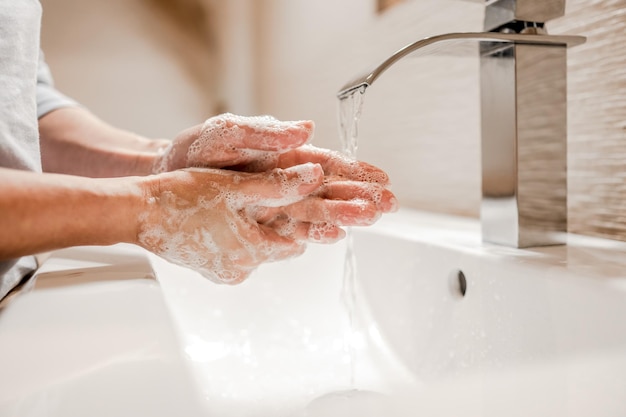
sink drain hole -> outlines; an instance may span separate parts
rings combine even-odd
[[[459,270],[455,270],[450,274],[449,279],[449,283],[452,294],[456,296],[461,298],[465,296],[467,291],[467,280],[463,271]]]

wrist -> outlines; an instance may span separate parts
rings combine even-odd
[[[161,206],[161,202],[163,191],[172,187],[176,188],[172,181],[176,182],[182,172],[170,172],[160,174],[138,177],[137,180],[138,191],[137,196],[141,200],[134,203],[133,207],[137,209],[134,219],[135,221],[131,243],[138,245],[152,251],[154,242],[146,242],[145,239],[147,233],[162,222]]]
[[[145,175],[147,176],[127,177],[114,179],[112,183],[112,193],[117,203],[120,218],[118,219],[119,225],[116,235],[117,241],[140,245],[139,238],[147,219],[153,217],[154,208],[159,180],[153,175]]]
[[[155,139],[153,146],[152,157],[150,161],[148,162],[149,166],[148,165],[149,174],[159,174],[165,172],[170,171],[168,160],[172,150],[173,142],[169,140],[165,139]]]

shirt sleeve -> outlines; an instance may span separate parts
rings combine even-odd
[[[77,102],[64,95],[54,88],[54,82],[49,68],[45,61],[43,53],[40,52],[37,74],[37,88],[36,92],[37,100],[37,117],[39,118],[52,111],[64,107],[71,107],[80,106]]]

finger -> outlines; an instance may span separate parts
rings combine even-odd
[[[281,217],[269,223],[266,223],[265,226],[270,227],[280,235],[293,240],[307,241],[315,243],[334,243],[344,238],[346,234],[345,231],[338,226],[330,223],[319,223],[299,222],[292,218],[287,218]]]
[[[323,169],[317,164],[307,163],[305,164],[296,166],[285,169],[277,169],[264,173],[250,174],[239,178],[239,184],[236,184],[240,193],[243,197],[245,203],[252,203],[268,207],[275,207],[287,205],[300,200],[317,190],[323,183]]]
[[[244,244],[236,254],[230,253],[222,258],[218,266],[213,263],[211,268],[204,268],[200,271],[206,276],[219,283],[231,285],[239,284],[249,277],[252,272],[260,265],[267,262],[280,260],[296,256],[304,252],[305,248],[304,242],[291,239],[280,235],[271,228],[252,222],[244,221],[237,224],[235,231],[239,236],[239,242]]]
[[[334,243],[346,237],[346,232],[338,226],[330,223],[309,223],[308,226],[307,240],[310,242],[327,244]]]
[[[388,175],[379,168],[365,162],[353,160],[343,155],[338,152],[319,148],[309,145],[308,144],[280,155],[277,166],[283,168],[308,162],[319,163],[324,170],[326,176],[337,176],[356,181],[373,182],[389,186],[390,182]]]
[[[160,173],[188,167],[187,158],[188,147],[198,138],[201,132],[201,125],[197,125],[180,132],[167,146],[160,149],[159,150],[152,169],[153,173]]]
[[[301,255],[306,250],[306,244],[301,240],[296,240],[289,237],[280,235],[278,232],[271,227],[263,225],[259,225],[259,231],[265,242],[265,244],[260,246],[264,252],[263,253],[264,262],[278,261],[295,257]]]
[[[284,215],[303,222],[318,223],[328,223],[340,226],[366,226],[375,223],[380,217],[382,213],[378,209],[374,203],[364,200],[352,200],[348,201],[330,200],[317,197],[310,197],[282,208]]]
[[[359,199],[373,202],[382,212],[392,212],[397,211],[398,207],[397,199],[391,191],[380,184],[356,181],[341,181],[325,180],[325,184],[316,192],[316,196],[327,199],[334,200],[350,200]]]
[[[255,269],[254,267],[246,267],[239,266],[217,271],[203,268],[199,268],[198,272],[205,277],[217,284],[236,285],[241,283],[246,280]]]
[[[253,161],[269,158],[278,153],[284,152],[301,146],[312,138],[314,127],[313,121],[281,121],[269,116],[247,117],[227,113],[208,119],[202,126],[196,140],[189,146],[186,154],[187,166],[203,167],[202,166],[222,167],[248,164]]]
[[[303,121],[279,121],[275,119],[270,122],[263,122],[264,116],[257,118],[248,118],[248,124],[242,124],[239,127],[245,130],[248,134],[244,136],[244,143],[247,149],[266,151],[284,152],[302,146],[312,139],[314,130],[314,122],[305,120]]]
[[[210,132],[211,136],[215,135],[237,149],[246,149],[264,151],[282,152],[302,146],[312,138],[315,124],[311,121],[281,121],[269,116],[244,117],[227,113],[207,120],[204,127],[203,131]]]

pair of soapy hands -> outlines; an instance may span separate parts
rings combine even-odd
[[[384,213],[397,210],[397,200],[388,188],[389,178],[383,171],[367,163],[351,160],[336,152],[317,148],[306,144],[312,137],[314,126],[312,121],[283,122],[267,116],[249,118],[226,114],[208,119],[205,123],[182,132],[156,159],[154,170],[159,175],[153,176],[145,211],[140,220],[138,239],[141,245],[170,261],[195,269],[213,281],[232,284],[242,282],[258,265],[299,255],[305,250],[306,242],[332,243],[346,236],[340,226],[371,225]]]

